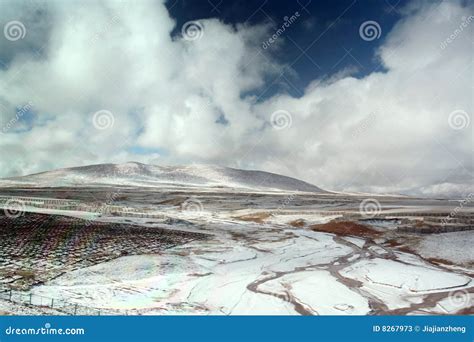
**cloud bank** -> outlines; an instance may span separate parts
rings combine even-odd
[[[110,1],[84,2],[80,6],[54,1],[37,4],[27,1],[0,3],[0,18],[2,26],[15,19],[25,25],[25,37],[17,40],[0,39],[0,60],[4,63],[0,73],[0,136],[0,177],[22,175],[54,168],[108,162],[138,161],[159,164],[208,163],[250,169],[257,169],[289,175],[331,190],[375,192],[401,192],[424,195],[462,195],[473,191],[473,77],[472,52],[473,7],[460,2],[431,3],[415,2],[404,10],[403,17],[386,36],[375,56],[382,66],[361,79],[342,72],[327,80],[314,80],[299,99],[282,92],[268,98],[256,97],[287,67],[260,47],[273,33],[269,25],[227,25],[215,19],[200,20],[196,28],[183,32],[169,15],[165,6],[155,1],[125,2]],[[275,45],[285,43],[283,34]]]

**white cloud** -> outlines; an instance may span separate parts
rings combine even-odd
[[[264,53],[260,46],[272,30],[266,26],[230,26],[213,19],[201,20],[204,30],[201,39],[190,41],[171,35],[176,26],[163,5],[150,0],[133,3],[107,2],[84,2],[82,7],[62,2],[50,2],[40,11],[30,2],[1,3],[1,25],[10,20],[23,20],[28,32],[24,41],[0,41],[0,57],[8,67],[0,71],[0,106],[3,125],[13,118],[15,107],[31,102],[37,115],[30,130],[0,134],[0,176],[10,176],[75,165],[133,160],[160,163],[206,162],[238,167],[262,169],[297,177],[328,189],[359,191],[393,192],[407,190],[416,193],[450,194],[473,190],[472,55],[472,25],[443,48],[439,47],[473,11],[472,7],[463,7],[460,2],[428,3],[414,2],[387,37],[377,55],[386,71],[375,71],[361,79],[350,77],[345,71],[325,82],[316,79],[299,99],[282,93],[260,101],[246,94],[261,87],[285,67]],[[115,116],[114,126],[106,130],[96,130],[92,123],[93,114],[102,108],[111,111]],[[282,130],[274,130],[269,122],[272,112],[284,109],[292,114],[292,126]],[[448,124],[449,114],[460,108],[471,116],[471,126],[455,131]],[[134,154],[127,149],[136,145],[164,152],[157,154]]]

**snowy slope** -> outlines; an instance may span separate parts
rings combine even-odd
[[[0,180],[0,186],[26,186],[45,187],[99,185],[99,184],[141,186],[172,186],[199,187],[240,188],[264,191],[269,190],[299,191],[312,192],[325,192],[319,188],[311,184],[293,178],[267,172],[242,170],[216,166],[202,165],[180,166],[160,166],[150,165],[134,162],[122,164],[102,164],[61,169],[20,177],[11,178]]]

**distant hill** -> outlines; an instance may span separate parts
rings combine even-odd
[[[101,164],[55,170],[19,177],[8,178],[0,180],[0,186],[21,186],[44,187],[100,185],[115,185],[153,187],[163,187],[167,186],[178,187],[221,188],[233,188],[260,191],[279,191],[326,192],[316,186],[297,179],[267,172],[243,170],[218,166],[202,165],[178,166],[162,166],[150,165],[134,162],[122,164]]]

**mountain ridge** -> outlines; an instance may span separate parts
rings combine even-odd
[[[121,164],[115,164],[111,163],[86,165],[40,172],[24,176],[0,179],[0,186],[26,185],[37,187],[75,186],[96,185],[114,185],[154,187],[177,186],[250,189],[262,191],[285,191],[316,192],[321,193],[326,191],[312,184],[291,177],[263,171],[253,170],[244,170],[227,167],[203,164],[196,164],[180,166],[162,166],[146,164],[135,162],[128,162]]]

